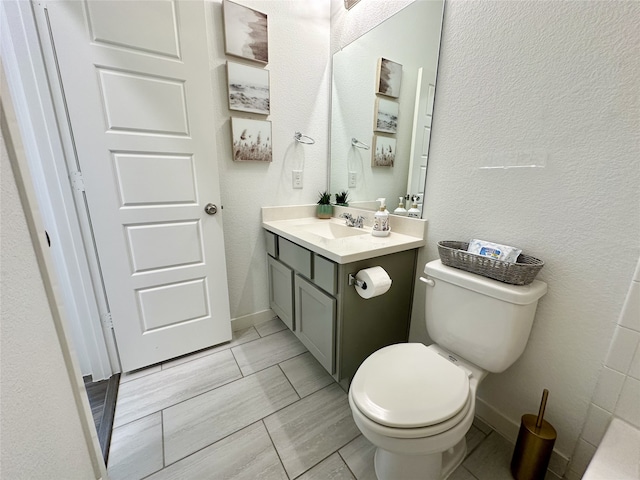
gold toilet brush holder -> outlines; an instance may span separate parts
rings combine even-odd
[[[529,414],[522,415],[521,424],[511,463],[511,472],[515,480],[543,480],[546,474],[550,458],[557,435],[554,427],[543,418],[549,391],[544,389],[539,411],[537,416]]]

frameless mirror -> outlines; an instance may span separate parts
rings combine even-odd
[[[361,208],[376,208],[376,198],[385,197],[390,213],[397,207],[399,198],[408,195],[419,195],[418,205],[421,210],[425,186],[427,161],[444,4],[444,0],[417,0],[336,53],[333,60],[330,179],[329,184],[332,193],[348,190],[350,203]],[[378,93],[389,72],[381,58],[401,65],[401,75],[393,74],[391,80],[399,82],[399,93],[395,96]],[[374,166],[377,149],[378,163],[386,166]]]

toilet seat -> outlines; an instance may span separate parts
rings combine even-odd
[[[468,412],[470,400],[469,378],[466,372],[421,343],[394,344],[376,351],[363,362],[353,379],[350,389],[350,395],[355,405],[363,415],[380,426],[392,429],[413,429],[414,434],[419,430],[432,430],[441,431],[455,424]]]

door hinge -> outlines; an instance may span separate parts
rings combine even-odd
[[[112,317],[110,312],[107,312],[101,316],[101,320],[104,326],[108,328],[113,329],[113,324]]]
[[[76,172],[72,172],[70,176],[71,183],[74,190],[83,192],[85,191],[85,187],[82,172],[78,171]]]

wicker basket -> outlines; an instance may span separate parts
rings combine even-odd
[[[467,252],[468,243],[456,241],[440,241],[438,245],[439,254],[443,264],[510,284],[517,285],[526,285],[531,283],[544,265],[542,260],[523,254],[519,255],[515,263],[502,261]]]

